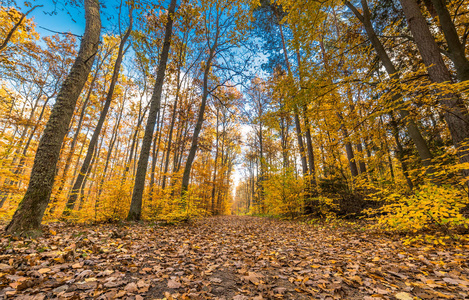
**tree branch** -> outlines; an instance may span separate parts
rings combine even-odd
[[[17,30],[21,24],[28,14],[29,14],[37,8],[39,7],[43,7],[43,5],[37,5],[33,7],[25,14],[22,14],[21,18],[20,19],[11,30],[10,30],[2,44],[0,46],[0,53],[6,47],[8,43],[11,39],[13,35]]]

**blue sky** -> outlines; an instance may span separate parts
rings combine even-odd
[[[60,32],[70,32],[77,35],[83,35],[85,28],[85,13],[82,1],[77,1],[80,6],[71,5],[69,4],[70,0],[33,0],[31,5],[43,5],[43,7],[37,8],[30,14],[29,13],[28,18],[34,18],[34,21],[37,25],[36,29],[42,37],[55,34],[49,30]],[[101,9],[101,17],[103,28],[103,33],[113,31],[117,23],[118,10],[117,8],[121,1],[111,0],[113,1],[99,1],[106,7]],[[24,6],[23,1],[16,1],[23,13],[27,12],[30,8]],[[128,12],[126,6],[121,15],[126,18]]]
[[[36,29],[43,37],[54,33],[39,27],[43,27],[54,31],[63,32],[70,32],[74,34],[81,35],[84,33],[85,26],[84,11],[83,7],[64,6],[64,1],[56,1],[57,5],[54,4],[52,0],[35,0],[32,5],[43,5],[43,7],[37,8],[34,11],[28,15],[28,18],[34,18],[34,21],[37,25]],[[18,1],[20,8],[23,13],[27,12],[30,9],[25,7],[22,2]]]
[[[71,0],[33,0],[33,5],[41,4],[43,7],[38,8],[27,17],[32,18],[36,24],[36,30],[42,37],[54,34],[55,33],[48,30],[59,32],[70,32],[76,35],[83,35],[85,28],[85,15],[82,1],[78,0],[79,7],[65,4]],[[102,33],[112,31],[111,24],[116,24],[117,14],[117,10],[114,6],[119,5],[120,1],[113,0],[107,1],[100,1],[106,4],[106,8],[101,10],[101,16],[103,27]],[[241,171],[243,165],[236,165],[234,174],[233,175],[234,183],[233,187],[235,192],[235,188],[243,176]],[[258,72],[262,72],[258,66],[265,60],[266,56],[261,53],[254,64]],[[241,125],[241,129],[244,137],[251,130],[249,126],[245,125]],[[24,6],[21,0],[17,2],[20,8],[23,13],[27,12],[30,8]],[[125,17],[127,13],[127,7],[122,13]]]

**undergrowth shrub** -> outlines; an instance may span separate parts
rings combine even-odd
[[[195,189],[191,187],[185,196],[176,195],[177,191],[172,187],[163,192],[159,190],[153,197],[154,199],[149,200],[148,210],[145,211],[145,220],[161,221],[168,224],[174,224],[189,221],[207,215],[206,210],[202,208],[201,203],[202,200]]]
[[[413,194],[407,195],[400,195],[396,193],[392,193],[388,195],[383,199],[387,204],[377,209],[371,209],[366,212],[370,215],[373,215],[377,222],[370,227],[388,232],[393,232],[406,234],[412,236],[405,241],[408,243],[421,240],[432,241],[436,243],[444,243],[441,234],[452,239],[457,239],[463,237],[456,233],[455,229],[469,227],[469,220],[460,211],[468,205],[467,196],[457,188],[449,186],[438,186],[431,184],[421,185]],[[438,233],[433,236],[434,232]]]
[[[266,213],[272,216],[277,216],[294,217],[301,214],[304,203],[304,185],[302,180],[297,180],[292,172],[288,172],[287,174],[277,174],[269,176],[262,184],[264,193],[263,194],[263,209],[257,213]]]
[[[332,198],[331,198],[324,196],[320,196],[312,198],[312,203],[313,201],[314,205],[313,209],[315,210],[314,214],[317,216],[328,219],[336,218],[337,217],[336,212],[338,211],[339,207],[339,206],[336,201]]]

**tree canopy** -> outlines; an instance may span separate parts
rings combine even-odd
[[[450,230],[467,227],[469,159],[469,119],[467,94],[469,74],[467,47],[469,6],[463,0],[337,1],[286,0],[238,1],[211,0],[195,1],[111,1],[85,0],[45,6],[11,1],[0,7],[0,166],[0,206],[3,222],[11,222],[6,231],[24,236],[39,233],[41,221],[65,220],[87,222],[124,220],[187,220],[195,217],[225,214],[257,214],[292,218],[371,217],[382,230],[414,232],[436,226]],[[57,23],[53,31],[37,24],[35,13],[57,14],[80,20],[84,33],[71,33]]]

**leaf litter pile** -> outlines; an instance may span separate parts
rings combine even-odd
[[[49,226],[45,235],[35,240],[14,238],[3,235],[0,240],[0,298],[37,299],[165,299],[381,299],[463,299],[469,297],[469,245],[453,245],[449,247],[403,246],[398,238],[387,237],[346,227],[317,226],[253,217],[213,217],[200,220],[190,225],[166,226],[132,225],[100,225],[86,226],[55,224]]]

